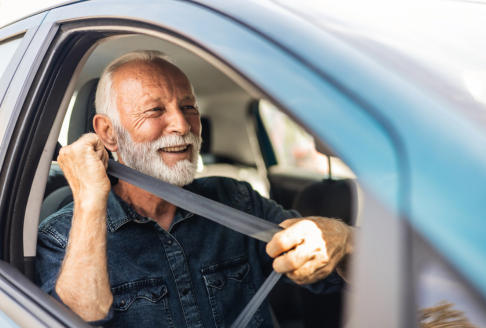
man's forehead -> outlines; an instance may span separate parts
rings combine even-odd
[[[113,79],[118,85],[128,83],[128,84],[139,83],[147,87],[153,86],[176,85],[183,87],[191,86],[187,77],[179,68],[168,62],[160,60],[161,61],[147,62],[135,61],[127,63],[119,67],[113,74]]]
[[[120,91],[143,91],[144,94],[158,93],[157,98],[166,97],[170,94],[177,94],[185,99],[194,99],[192,87],[189,80],[182,71],[175,66],[169,63],[143,62],[131,62],[121,66],[118,70],[114,72],[113,78],[114,88]]]

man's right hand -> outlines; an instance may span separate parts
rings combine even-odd
[[[61,148],[58,162],[66,177],[72,190],[75,204],[70,234],[65,256],[55,288],[57,293],[63,302],[83,319],[87,321],[96,321],[105,318],[109,311],[113,298],[110,287],[107,265],[106,248],[107,241],[106,232],[106,211],[108,198],[111,187],[106,171],[108,162],[108,154],[103,144],[96,134],[91,133],[83,136],[71,145]]]
[[[111,187],[106,171],[108,164],[108,154],[100,138],[95,133],[88,133],[83,136],[72,144],[61,148],[59,155],[57,160],[72,190],[74,199],[80,199],[86,197],[95,197],[101,200],[107,200]]]

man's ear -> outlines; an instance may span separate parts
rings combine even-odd
[[[99,137],[107,149],[112,152],[116,152],[118,150],[118,146],[113,125],[110,119],[106,115],[100,114],[96,114],[93,119],[93,126],[96,133]]]

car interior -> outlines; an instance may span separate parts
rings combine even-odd
[[[256,99],[230,77],[204,59],[174,43],[149,36],[139,35],[122,35],[107,38],[93,47],[81,71],[77,72],[75,85],[57,140],[57,144],[47,170],[40,165],[35,176],[45,174],[45,190],[40,200],[39,224],[49,216],[74,200],[71,191],[56,160],[60,147],[73,143],[84,133],[93,132],[92,119],[95,114],[94,98],[99,77],[104,68],[114,59],[133,50],[159,50],[170,56],[175,64],[185,73],[193,84],[201,117],[203,143],[196,177],[215,176],[224,176],[248,182],[263,196],[272,199],[287,209],[294,208],[304,216],[321,216],[339,219],[351,225],[356,225],[359,209],[359,188],[354,175],[344,163],[330,154],[317,152],[311,136],[289,116],[265,99]],[[296,285],[279,282],[270,295],[269,299],[274,316],[276,327],[288,328],[309,327],[342,327],[343,291],[327,295],[316,295]],[[36,240],[36,228],[24,226],[24,239]],[[26,268],[26,277],[33,278],[33,267]],[[29,202],[43,192],[36,188],[36,195],[31,192]]]

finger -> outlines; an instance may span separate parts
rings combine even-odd
[[[101,140],[96,133],[86,133],[76,142],[77,144],[87,146],[96,152],[103,149],[105,147],[104,146]]]
[[[326,277],[332,272],[333,266],[328,263],[322,263],[317,256],[312,260],[307,262],[297,270],[286,273],[287,277],[295,282],[300,285],[313,283]]]
[[[267,252],[270,257],[274,258],[282,253],[287,251],[304,242],[307,235],[316,234],[316,229],[320,235],[320,231],[314,222],[306,220],[298,220],[298,222],[292,225],[286,229],[275,234],[271,241],[267,244],[266,249]]]
[[[95,151],[100,160],[103,161],[103,159],[104,155],[103,150],[97,150]]]
[[[103,152],[103,156],[102,160],[105,167],[105,171],[106,170],[108,169],[108,165],[109,155],[105,148]]]
[[[279,224],[281,227],[286,228],[290,227],[291,226],[300,221],[302,221],[302,219],[290,219],[286,220]]]
[[[95,136],[96,140],[96,144],[94,146],[96,151],[97,150],[104,150],[104,151],[106,150],[104,145],[102,141],[100,140],[102,139],[97,136],[99,135],[93,134]]]
[[[316,245],[312,245],[308,243],[303,243],[305,244],[299,245],[294,249],[290,251],[284,255],[278,257],[274,260],[273,265],[274,270],[279,273],[285,273],[297,270],[301,267],[306,263],[311,260],[315,257],[316,249]]]
[[[108,167],[108,161],[109,157],[107,152],[104,148],[100,150],[95,151],[97,152],[96,153],[100,159],[103,164],[105,168],[105,171]]]
[[[61,160],[66,150],[66,147],[68,146],[64,146],[60,148],[57,159],[55,160],[58,162],[59,162],[61,157]]]

